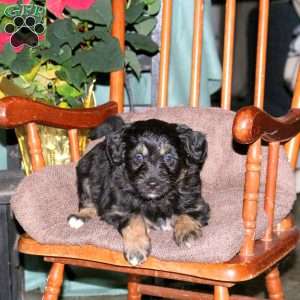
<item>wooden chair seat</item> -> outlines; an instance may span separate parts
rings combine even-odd
[[[270,243],[266,244],[260,241],[256,242],[254,255],[251,257],[242,257],[238,255],[228,262],[224,263],[205,264],[201,263],[184,263],[173,261],[168,261],[160,260],[154,257],[149,257],[146,262],[137,269],[130,266],[120,252],[88,245],[83,246],[40,244],[25,234],[19,239],[19,250],[23,253],[44,256],[46,261],[56,262],[87,267],[111,270],[124,273],[166,278],[196,282],[202,282],[206,280],[228,282],[246,281],[259,275],[274,265],[296,247],[300,232],[296,227],[286,232],[278,232]]]

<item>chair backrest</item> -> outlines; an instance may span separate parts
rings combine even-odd
[[[162,0],[162,4],[160,58],[159,79],[156,102],[158,107],[164,107],[168,106],[168,88],[171,42],[172,20],[172,14],[173,0]],[[192,107],[198,107],[200,103],[200,89],[202,54],[203,35],[204,13],[204,0],[194,0],[193,27],[192,60],[190,78],[189,105]],[[232,74],[233,61],[236,1],[234,0],[227,0],[226,5],[224,39],[223,70],[222,85],[221,108],[230,109],[231,105],[231,96]],[[112,35],[119,39],[122,49],[125,49],[125,11],[124,9],[126,1],[117,1],[112,0],[114,20],[112,27]],[[119,71],[111,73],[110,86],[110,100],[118,102],[118,111],[122,113],[124,105],[124,92],[123,88],[124,82],[124,72]]]

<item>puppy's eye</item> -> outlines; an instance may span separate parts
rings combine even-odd
[[[165,154],[163,158],[166,163],[171,162],[175,160],[175,158],[172,154],[168,153],[166,154]]]
[[[144,160],[144,156],[142,154],[138,153],[136,155],[135,153],[134,159],[135,161],[140,163],[141,162]]]

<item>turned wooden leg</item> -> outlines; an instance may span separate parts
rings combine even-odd
[[[284,294],[281,281],[280,275],[279,271],[277,267],[273,267],[266,276],[266,285],[269,297],[270,300],[284,300]]]
[[[64,264],[58,263],[53,263],[49,273],[45,289],[44,291],[43,300],[58,300],[61,289],[62,284],[63,282]]]
[[[128,280],[128,300],[141,300],[142,296],[142,295],[139,290],[138,285],[139,281],[139,277],[135,275],[129,275]]]
[[[214,286],[214,300],[229,300],[230,298],[229,293],[229,289],[226,287],[218,286]]]

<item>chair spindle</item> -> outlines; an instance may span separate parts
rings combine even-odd
[[[125,12],[126,0],[112,0],[113,23],[112,24],[112,36],[118,38],[120,46],[122,51],[124,52],[125,46]],[[117,71],[111,72],[110,77],[110,101],[115,101],[118,105],[118,112],[122,112],[124,104],[124,90],[125,74],[123,69]]]
[[[77,162],[80,158],[79,143],[78,130],[76,129],[72,129],[68,130],[68,135],[69,139],[70,149],[71,161],[73,162]]]
[[[296,136],[285,145],[285,149],[290,163],[293,169],[295,169],[297,164],[299,147],[300,147],[300,134]],[[300,108],[300,68],[298,71],[296,84],[295,86],[293,98],[291,107],[294,108]]]
[[[254,251],[256,224],[257,208],[258,196],[260,181],[261,157],[261,141],[260,139],[249,146],[247,157],[245,180],[243,214],[243,218],[245,229],[245,236],[244,243],[241,249],[240,254],[244,256],[253,256]],[[267,39],[268,33],[269,4],[269,0],[260,0],[259,3],[258,29],[256,63],[255,82],[254,101],[254,105],[263,110],[264,102],[265,78],[266,68]]]
[[[273,233],[273,225],[274,213],[276,194],[276,187],[278,168],[279,155],[280,143],[278,142],[273,142],[269,144],[268,151],[268,156],[267,173],[266,177],[265,198],[264,207],[267,217],[268,223],[266,232],[263,239],[265,241],[271,241]]]
[[[235,21],[236,15],[236,0],[226,0],[225,17],[224,41],[223,60],[222,84],[221,97],[221,107],[224,109],[230,110],[231,106],[232,82],[233,65],[234,47]]]
[[[202,56],[203,34],[203,22],[204,0],[194,0],[194,10],[193,33],[192,54],[191,77],[189,103],[190,107],[198,107],[199,105],[200,92],[201,72]]]
[[[265,82],[266,66],[267,44],[268,33],[269,13],[269,0],[260,0],[259,3],[258,29],[257,43],[256,64],[255,78],[254,105],[262,109],[263,109],[264,103]]]
[[[28,141],[28,145],[30,156],[32,168],[33,171],[38,171],[44,168],[45,166],[45,161],[43,155],[41,142],[37,125],[34,123],[28,123],[26,126],[27,135]]]
[[[258,196],[260,181],[261,159],[261,149],[260,140],[259,140],[249,146],[246,163],[245,184],[244,191],[243,214],[243,219],[245,230],[245,236],[243,245],[241,248],[240,254],[243,256],[252,256],[254,253],[254,246],[255,238],[256,222],[257,210]]]
[[[173,0],[163,0],[162,3],[162,13],[161,36],[160,60],[159,81],[157,96],[157,106],[161,108],[168,106],[168,89],[169,73],[170,51],[171,38],[172,18],[172,8]]]

